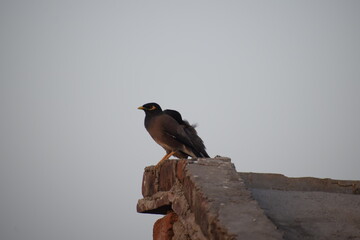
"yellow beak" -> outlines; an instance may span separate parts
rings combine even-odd
[[[142,110],[146,109],[142,106],[141,106],[136,109]]]

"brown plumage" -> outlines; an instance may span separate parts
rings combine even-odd
[[[145,111],[145,127],[154,140],[166,150],[166,154],[157,165],[158,166],[165,160],[169,158],[173,155],[179,158],[186,158],[190,156],[194,158],[201,157],[208,158],[209,156],[206,151],[202,139],[198,136],[194,126],[190,125],[187,121],[182,119],[180,113],[174,110],[166,110],[162,111],[161,107],[156,103],[149,103],[137,108]]]

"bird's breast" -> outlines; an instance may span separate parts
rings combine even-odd
[[[170,133],[172,128],[176,128],[176,121],[170,117],[166,115],[161,115],[157,116],[152,116],[151,118],[145,119],[145,127],[149,133],[156,143],[157,143],[165,149],[171,151],[177,148],[179,148],[179,144],[175,137]],[[177,129],[173,129],[174,132]]]

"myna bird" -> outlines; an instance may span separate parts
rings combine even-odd
[[[160,106],[156,103],[148,103],[137,108],[142,110],[146,113],[144,124],[151,137],[166,150],[166,154],[159,162],[156,167],[160,166],[162,162],[168,159],[173,155],[179,158],[184,158],[191,157],[195,158],[200,157],[209,158],[202,140],[197,134],[195,129],[195,125],[191,125],[185,120],[183,120],[181,114],[174,110],[162,110]]]

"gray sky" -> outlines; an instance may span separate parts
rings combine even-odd
[[[145,103],[155,101],[164,108],[178,109],[186,120],[198,124],[198,133],[203,139],[211,156],[219,155],[231,157],[238,171],[281,173],[290,176],[305,176],[360,180],[360,1],[164,1],[2,1],[0,3],[0,193],[0,239],[5,240],[151,239],[152,225],[159,216],[136,214],[136,201],[141,197],[141,181],[144,167],[158,162],[165,153],[150,137],[143,126],[144,113],[135,108]]]

